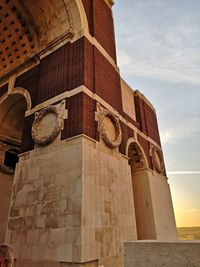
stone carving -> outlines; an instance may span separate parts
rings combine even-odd
[[[98,125],[99,131],[104,142],[108,147],[113,148],[118,147],[121,143],[122,138],[122,134],[121,127],[119,122],[119,118],[114,115],[111,111],[104,109],[99,112],[99,116]],[[105,125],[105,118],[108,117],[111,121],[114,126],[115,130],[115,139],[113,140],[108,136],[107,129]]]
[[[154,167],[157,172],[161,174],[164,172],[164,163],[163,158],[161,152],[158,148],[154,147],[152,147],[152,158]]]
[[[32,137],[34,141],[36,144],[44,146],[49,144],[53,142],[57,137],[61,131],[63,127],[63,111],[62,113],[60,106],[59,108],[55,106],[51,105],[47,107],[38,112],[35,113],[35,118],[32,127]],[[48,122],[46,126],[41,124],[43,123],[42,122],[49,114],[54,115],[55,119]]]
[[[4,160],[5,162],[5,156],[7,151],[12,150],[12,151],[16,151],[16,153],[19,153],[19,148],[15,146],[6,144],[7,143],[1,142],[0,143],[0,170],[5,173],[9,175],[13,175],[15,170],[5,165]]]

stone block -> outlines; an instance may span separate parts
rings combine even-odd
[[[23,229],[25,230],[29,230],[33,228],[34,224],[34,217],[30,216],[28,216],[24,218],[24,222]]]
[[[11,230],[19,230],[23,228],[24,219],[21,217],[20,218],[14,219],[10,219],[8,223],[8,228]]]

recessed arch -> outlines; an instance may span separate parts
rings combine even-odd
[[[137,235],[139,240],[146,239],[156,239],[155,224],[152,204],[151,193],[150,185],[148,175],[148,162],[146,158],[145,154],[141,146],[136,142],[134,138],[131,138],[127,143],[127,155],[129,159],[129,163],[131,172],[132,186],[133,198],[135,209],[135,217],[136,221]]]
[[[0,105],[5,101],[6,101],[7,98],[12,95],[17,94],[21,95],[25,98],[26,102],[27,109],[26,111],[30,110],[32,106],[32,102],[31,97],[29,93],[25,88],[21,87],[15,87],[11,93],[5,93],[0,99]]]
[[[12,189],[13,179],[15,171],[15,167],[18,161],[18,155],[20,151],[22,141],[23,131],[24,125],[25,113],[27,109],[27,94],[24,89],[19,89],[19,88],[11,94],[7,94],[3,96],[0,100],[0,187],[2,191],[0,194],[0,202],[3,203],[4,208],[5,212],[0,216],[0,223],[1,227],[0,232],[0,242],[4,242],[5,235],[8,215]],[[7,193],[2,195],[3,190]]]
[[[21,87],[15,87],[12,93],[13,94],[19,94],[23,95],[26,101],[27,109],[26,111],[30,110],[32,106],[32,102],[31,97],[29,93],[25,88]]]
[[[23,125],[24,123],[25,113],[27,109],[27,101],[24,95],[16,91],[16,92],[3,97],[3,99],[0,99],[0,140],[8,143],[13,145],[17,145],[16,144],[20,146],[22,137]]]
[[[127,142],[126,147],[126,156],[129,157],[130,150],[130,146],[134,147],[132,146],[134,146],[137,151],[141,156],[143,160],[144,165],[143,163],[144,168],[148,168],[148,161],[145,153],[143,149],[139,143],[138,143],[134,137],[130,137]]]

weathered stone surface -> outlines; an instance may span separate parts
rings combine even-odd
[[[58,228],[58,213],[54,212],[54,213],[47,214],[45,222],[45,228]]]
[[[24,218],[24,227],[23,225],[24,230],[29,230],[33,228],[34,224],[34,218],[32,216],[28,216]]]
[[[175,242],[165,242],[148,241],[144,242],[131,242],[125,243],[125,267],[131,267],[135,266],[140,267],[161,267],[159,266],[168,267],[175,267],[179,266],[184,267],[196,267],[200,266],[200,242],[189,242],[185,241]]]
[[[19,208],[11,207],[10,212],[10,217],[15,217],[19,216]]]
[[[20,218],[16,219],[10,219],[8,223],[8,228],[11,230],[18,230],[22,229],[24,221],[24,220],[23,218]]]

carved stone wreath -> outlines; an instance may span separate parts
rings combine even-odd
[[[161,154],[161,152],[158,148],[154,147],[152,149],[152,154],[153,164],[156,171],[160,174],[164,172],[164,163],[163,158]]]
[[[10,150],[15,151],[18,153],[19,153],[19,148],[15,146],[9,145],[2,142],[0,142],[0,170],[5,173],[9,175],[13,175],[15,170],[11,168],[10,168],[4,164],[6,152]]]
[[[39,145],[43,145],[43,146],[47,145],[51,143],[56,139],[58,135],[61,131],[63,127],[63,123],[62,112],[56,107],[52,105],[51,105],[47,107],[38,112],[35,113],[35,118],[32,127],[32,137],[35,143],[36,143]],[[48,114],[49,114],[52,113],[56,115],[56,124],[54,128],[50,134],[45,136],[40,136],[40,124],[43,118]]]
[[[122,138],[122,134],[121,127],[119,122],[119,118],[116,117],[113,113],[108,110],[101,110],[99,114],[99,131],[104,142],[108,147],[113,148],[118,147],[121,143]],[[112,122],[115,128],[115,131],[116,137],[114,141],[110,140],[110,139],[107,133],[106,132],[106,128],[104,122],[105,117],[108,117]]]

